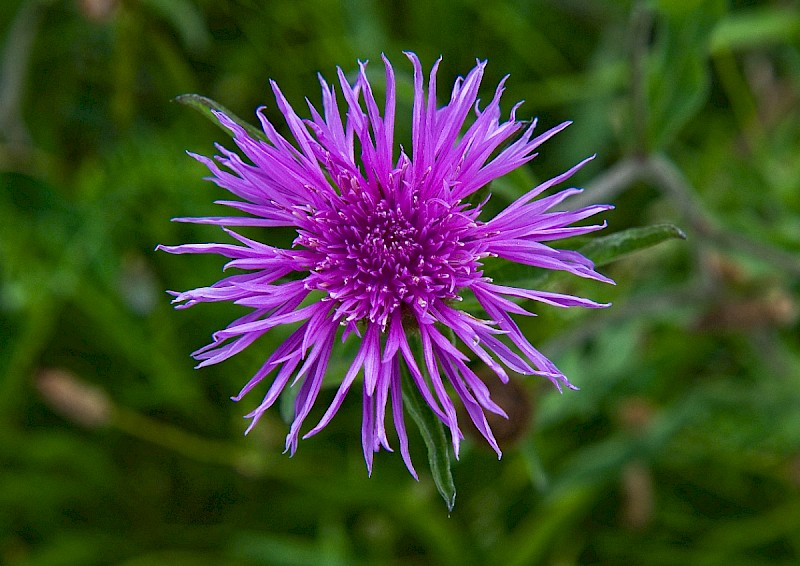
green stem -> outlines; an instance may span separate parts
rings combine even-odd
[[[229,466],[236,466],[249,459],[247,453],[226,443],[203,438],[187,432],[181,429],[164,423],[123,407],[115,406],[112,413],[111,422],[112,426],[129,435],[162,447],[188,458],[199,462]]]

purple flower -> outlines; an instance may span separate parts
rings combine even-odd
[[[506,416],[469,364],[468,349],[505,382],[509,378],[499,362],[519,373],[545,376],[557,386],[573,387],[562,373],[525,338],[511,315],[531,315],[518,300],[527,299],[561,307],[597,307],[608,306],[568,295],[504,286],[484,275],[481,262],[489,256],[611,283],[580,253],[552,248],[547,242],[600,230],[604,224],[576,227],[571,225],[612,207],[600,204],[573,211],[550,210],[580,189],[572,188],[535,200],[543,192],[572,176],[587,160],[530,190],[492,219],[481,218],[483,203],[473,205],[468,198],[493,180],[534,159],[536,147],[569,125],[564,123],[534,137],[535,122],[529,125],[515,119],[516,106],[502,123],[499,105],[505,79],[498,86],[491,101],[481,110],[477,96],[486,62],[481,62],[454,85],[448,104],[438,108],[436,101],[436,61],[425,89],[421,64],[414,54],[406,53],[415,68],[411,153],[395,148],[394,133],[396,100],[394,71],[385,56],[386,97],[382,114],[362,65],[353,86],[339,69],[339,83],[344,99],[344,121],[333,87],[322,80],[323,114],[309,103],[310,119],[300,119],[273,81],[272,88],[295,142],[286,140],[259,110],[258,115],[267,141],[256,139],[223,113],[215,113],[246,158],[220,147],[215,159],[192,155],[211,170],[211,180],[238,198],[217,202],[249,215],[175,220],[224,226],[292,227],[297,235],[290,250],[264,244],[223,228],[238,244],[192,244],[158,247],[170,253],[214,253],[231,259],[225,266],[244,270],[207,287],[174,294],[179,309],[203,302],[230,301],[253,310],[213,335],[213,342],[193,354],[203,367],[226,360],[278,325],[300,325],[273,353],[234,399],[238,400],[275,372],[263,402],[249,415],[251,428],[290,382],[299,386],[285,449],[294,454],[304,423],[319,394],[335,341],[360,338],[360,346],[326,413],[302,438],[316,434],[330,422],[358,377],[363,401],[362,443],[369,472],[374,452],[391,449],[385,425],[387,411],[391,411],[403,459],[414,477],[403,416],[401,384],[403,365],[429,407],[450,431],[456,457],[461,436],[452,393],[460,399],[473,423],[500,456],[500,451],[485,418],[484,410]],[[459,300],[471,294],[489,318],[478,318],[458,308]],[[421,355],[415,356],[412,341],[421,345]],[[466,118],[474,108],[475,119],[467,126]]]

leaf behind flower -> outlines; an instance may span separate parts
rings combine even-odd
[[[589,240],[575,238],[565,242],[561,248],[574,249],[595,263],[595,267],[602,267],[626,256],[673,239],[686,239],[686,234],[677,226],[665,223],[632,228]],[[548,270],[506,262],[485,261],[485,274],[503,285],[532,289],[546,289],[562,278],[571,276],[565,272]],[[463,308],[473,305],[471,298],[464,297]],[[575,247],[568,245],[571,240]],[[586,243],[578,245],[578,241]]]
[[[266,140],[264,133],[259,129],[253,125],[243,120],[224,106],[211,99],[201,95],[195,94],[186,94],[177,96],[174,100],[179,103],[190,107],[196,110],[230,135],[230,131],[222,125],[214,114],[215,111],[223,113],[232,121],[243,128],[252,138],[263,141]]]

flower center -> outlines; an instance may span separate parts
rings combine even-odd
[[[330,299],[338,303],[335,316],[342,321],[367,319],[385,326],[393,312],[404,305],[415,310],[425,310],[434,300],[456,299],[458,290],[479,275],[478,257],[466,250],[461,238],[472,221],[462,215],[453,214],[445,202],[417,203],[415,198],[396,203],[384,198],[376,201],[363,193],[343,194],[341,206],[316,211],[311,218],[310,229],[301,231],[296,243],[313,251],[313,264],[307,286],[327,292]]]

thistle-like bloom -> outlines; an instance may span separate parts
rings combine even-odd
[[[294,404],[294,417],[286,441],[286,450],[294,454],[305,421],[318,396],[336,340],[361,339],[357,352],[322,419],[302,437],[316,434],[330,422],[355,383],[363,398],[362,444],[370,473],[374,451],[391,448],[384,423],[390,410],[403,458],[413,476],[402,406],[401,371],[406,371],[432,412],[449,428],[456,457],[462,437],[452,397],[457,397],[480,432],[501,455],[483,411],[505,415],[469,364],[469,350],[505,382],[508,377],[500,362],[517,373],[543,375],[557,386],[574,388],[556,366],[531,345],[510,315],[532,315],[518,303],[526,299],[560,307],[596,307],[607,306],[569,295],[503,286],[483,274],[482,261],[489,256],[611,283],[580,253],[551,248],[550,241],[596,231],[605,225],[571,226],[610,207],[601,204],[572,211],[550,210],[580,189],[570,188],[536,200],[541,193],[572,176],[588,159],[527,192],[490,220],[481,217],[483,204],[468,198],[495,179],[535,158],[535,149],[569,124],[562,124],[534,137],[534,125],[515,120],[516,105],[501,123],[500,100],[505,79],[498,85],[491,101],[481,110],[477,95],[486,62],[482,62],[455,83],[448,104],[438,108],[436,100],[437,61],[430,72],[426,95],[422,67],[416,55],[407,53],[414,70],[411,154],[394,145],[396,99],[394,71],[384,56],[386,92],[382,115],[363,65],[353,85],[338,71],[345,112],[344,120],[332,85],[322,80],[323,114],[309,103],[310,119],[300,119],[273,81],[272,89],[295,143],[284,138],[258,109],[265,139],[256,139],[224,113],[215,113],[247,160],[219,145],[216,159],[192,155],[211,170],[210,180],[239,198],[217,202],[249,215],[175,220],[220,225],[238,243],[159,246],[169,253],[212,253],[231,258],[226,267],[244,270],[207,287],[174,294],[179,309],[204,302],[231,301],[254,310],[213,335],[213,342],[193,354],[201,367],[220,362],[243,350],[271,329],[288,323],[300,325],[268,358],[234,400],[238,400],[274,373],[263,402],[249,415],[251,428],[290,382],[299,387]],[[252,240],[226,227],[290,227],[297,232],[290,250]],[[488,316],[480,319],[457,308],[463,297],[473,296]],[[412,342],[422,347],[416,356]],[[466,125],[472,110],[476,118]]]

